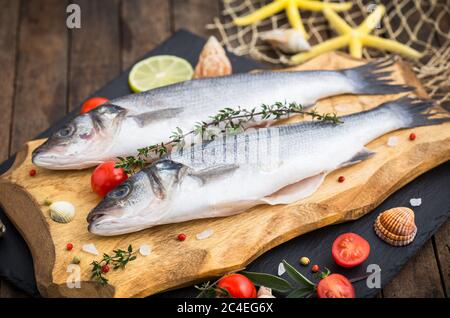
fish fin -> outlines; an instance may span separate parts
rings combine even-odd
[[[388,59],[383,59],[368,63],[358,67],[347,69],[341,71],[350,82],[354,88],[353,91],[354,94],[375,95],[396,94],[404,92],[408,92],[414,90],[414,87],[404,85],[392,84],[392,79],[387,78],[392,75],[392,71],[382,71],[391,66],[395,63],[395,60],[391,58]]]
[[[225,164],[223,165],[218,165],[214,166],[204,169],[200,170],[196,170],[190,169],[188,173],[190,175],[196,177],[202,181],[204,183],[205,183],[218,176],[221,176],[228,173],[235,171],[239,166],[235,164]]]
[[[339,166],[340,168],[343,167],[349,166],[360,162],[365,160],[373,156],[376,152],[374,152],[364,147],[364,148],[357,153],[350,159]]]
[[[284,204],[288,204],[302,199],[314,193],[319,187],[323,183],[326,173],[324,172],[317,175],[306,178],[296,183],[291,184],[266,197],[262,198],[263,202],[270,205]]]
[[[435,106],[435,101],[408,97],[402,97],[402,98],[384,103],[373,110],[382,109],[388,109],[394,113],[398,117],[402,119],[403,123],[403,128],[410,128],[414,127],[436,125],[450,121],[450,116],[442,117],[433,117],[438,113],[428,111],[431,107]],[[449,113],[443,113],[447,115]]]
[[[136,115],[133,115],[132,118],[134,118],[140,127],[143,127],[148,125],[158,120],[163,120],[173,118],[182,113],[184,108],[180,107],[178,108],[170,108],[152,111],[151,111]]]

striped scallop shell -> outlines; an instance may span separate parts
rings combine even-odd
[[[49,208],[50,212],[50,216],[53,221],[60,223],[68,223],[70,222],[74,219],[75,215],[75,208],[70,202],[64,201],[59,201],[52,203]]]
[[[383,240],[393,246],[404,246],[410,244],[414,239],[417,232],[417,228],[414,221],[414,213],[411,209],[404,207],[399,207],[390,209],[380,214],[375,221],[374,228],[377,235]]]

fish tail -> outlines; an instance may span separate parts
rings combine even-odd
[[[450,122],[450,116],[440,117],[434,117],[438,113],[429,109],[436,105],[435,101],[408,97],[403,97],[398,99],[381,104],[377,109],[388,108],[397,115],[403,122],[403,128],[410,128],[414,127],[435,125],[447,122]]]
[[[351,83],[354,88],[353,94],[374,95],[395,94],[412,91],[414,88],[407,85],[392,84],[393,80],[390,77],[393,71],[386,71],[386,68],[391,66],[396,62],[392,57],[387,59],[383,59],[368,63],[358,67],[347,69],[341,71]]]

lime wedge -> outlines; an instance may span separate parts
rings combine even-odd
[[[168,85],[188,80],[192,78],[193,74],[193,69],[189,62],[179,57],[168,55],[162,55],[158,56],[154,56],[143,60],[134,65],[129,75],[129,84],[131,89],[136,93],[145,91],[159,87]]]

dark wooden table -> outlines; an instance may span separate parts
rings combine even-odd
[[[204,37],[211,33],[204,28],[220,10],[219,0],[83,0],[75,1],[53,0],[0,0],[0,162],[18,150],[22,145],[79,105],[86,97],[112,79],[146,52],[150,50],[182,26]],[[450,221],[447,222],[381,293],[378,297],[448,297],[450,290]],[[70,30],[66,28],[66,6],[70,3],[78,3],[81,7],[81,29]],[[0,281],[0,297],[27,297],[8,283]]]

